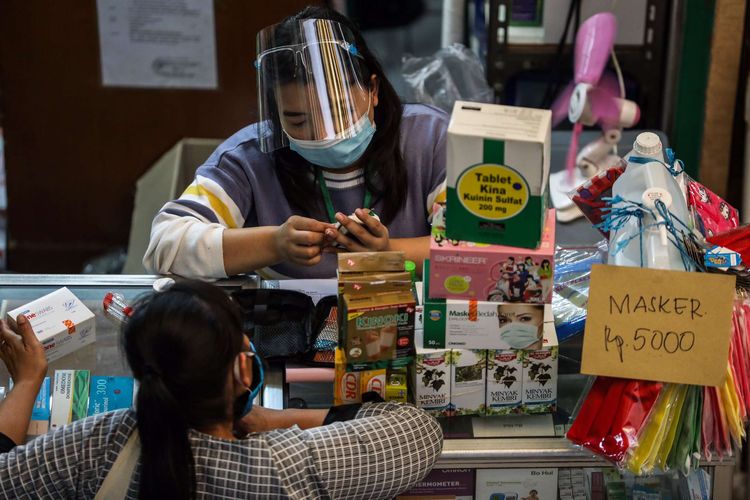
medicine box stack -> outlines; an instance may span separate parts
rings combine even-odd
[[[549,168],[550,136],[550,111],[462,102],[455,104],[448,131],[447,146],[447,205],[434,205],[430,257],[424,267],[423,337],[417,347],[418,359],[415,383],[418,404],[432,412],[443,415],[537,413],[554,411],[556,405],[558,349],[551,308],[555,238],[555,212],[547,209],[546,185]],[[450,380],[447,406],[440,402],[430,378],[438,374],[424,365],[440,352],[444,352]]]
[[[436,416],[475,415],[502,415],[547,413],[555,411],[557,396],[558,348],[553,321],[544,322],[544,336],[541,345],[533,349],[460,349],[420,347],[422,339],[418,338],[415,377],[416,406]]]
[[[82,418],[105,412],[133,407],[136,391],[135,380],[131,377],[91,376],[89,370],[56,370],[53,376],[44,379],[35,401],[27,433],[28,437],[34,437],[59,428]],[[10,379],[10,389],[14,385]]]
[[[408,366],[413,362],[415,351],[414,335],[416,300],[413,291],[411,274],[405,270],[404,252],[339,253],[338,275],[339,307],[339,341],[335,356],[335,371],[334,400],[336,404],[359,402],[363,393],[374,391],[386,400],[408,402]]]
[[[430,245],[430,256],[431,268],[429,297],[501,302],[544,303],[551,303],[554,262],[555,232],[555,210],[548,210],[540,245],[535,249],[527,249],[462,241],[448,240],[443,237],[444,229],[434,227]],[[435,211],[443,211],[445,207],[437,206]]]

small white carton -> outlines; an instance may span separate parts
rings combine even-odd
[[[447,173],[447,205],[446,232],[449,239],[537,249],[541,239],[547,201],[547,180],[549,172],[551,140],[551,112],[547,110],[455,101],[447,133],[446,151]]]
[[[523,351],[523,405],[525,413],[545,413],[554,412],[556,408],[557,396],[558,366],[558,343],[553,323],[547,322],[544,326],[544,333],[543,346],[539,349]],[[579,476],[572,475],[574,479]]]
[[[85,346],[95,342],[95,316],[66,286],[16,309],[8,313],[8,321],[15,326],[15,321],[18,315],[23,314],[29,321],[38,339],[44,348],[48,361],[52,362]]]
[[[487,351],[482,349],[467,349],[465,350],[454,350],[450,351],[451,363],[451,413],[457,415],[472,415],[485,414],[486,366]]]
[[[487,382],[486,415],[506,415],[520,412],[523,396],[522,386],[523,366],[519,351],[513,350],[489,350],[487,358]]]
[[[440,349],[425,349],[421,347],[421,341],[419,341],[416,353],[415,387],[416,399],[416,405],[425,411],[434,415],[447,415],[451,397],[451,384],[450,380],[451,370],[449,363],[450,350]]]

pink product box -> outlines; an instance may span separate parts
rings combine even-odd
[[[539,247],[535,250],[504,246],[450,240],[438,238],[439,242],[433,237],[431,241],[430,258],[429,298],[466,299],[484,301],[536,303],[551,303],[552,292],[555,242],[555,212],[551,208],[547,213],[542,239]]]

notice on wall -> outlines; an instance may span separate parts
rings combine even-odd
[[[217,76],[213,0],[97,0],[102,78],[104,86],[213,89],[217,87]]]
[[[581,372],[586,374],[710,386],[721,385],[726,373],[732,325],[732,311],[735,287],[735,277],[716,274],[667,271],[615,266],[595,265],[592,269],[590,290],[583,348]]]

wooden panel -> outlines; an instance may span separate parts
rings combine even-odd
[[[717,0],[711,49],[711,58],[705,107],[705,118],[701,157],[700,179],[703,184],[720,196],[726,196],[729,177],[729,168],[734,112],[736,102],[737,88],[746,5],[745,0]]]
[[[255,33],[262,27],[276,22],[312,2],[305,0],[277,0],[271,3],[240,0],[215,0],[216,43],[219,87],[217,91],[119,88],[102,87],[95,0],[52,2],[40,0],[10,0],[0,2],[0,79],[4,125],[8,193],[9,269],[19,272],[79,272],[84,261],[111,248],[127,244],[136,179],[181,137],[224,138],[253,120],[256,112],[255,74],[251,64],[255,54]]]

